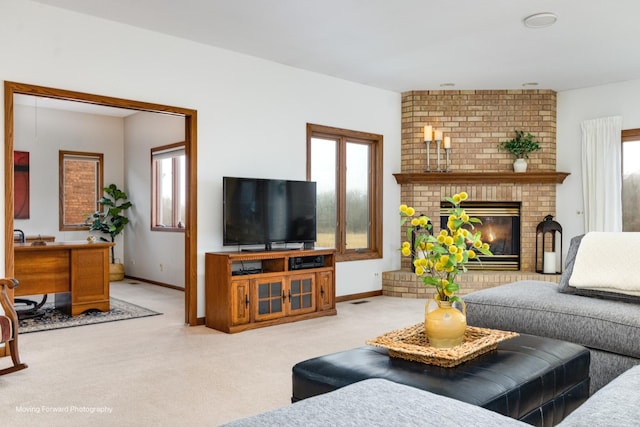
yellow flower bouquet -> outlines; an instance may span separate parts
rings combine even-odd
[[[410,220],[410,225],[407,229],[407,241],[403,242],[401,250],[403,256],[414,256],[413,264],[416,274],[426,286],[434,286],[437,292],[436,299],[443,301],[459,302],[460,298],[454,295],[460,288],[456,280],[459,274],[467,271],[466,265],[468,261],[476,258],[478,253],[490,256],[492,254],[487,243],[482,242],[480,231],[474,231],[474,224],[480,224],[481,220],[469,216],[459,204],[469,197],[465,191],[444,199],[454,206],[448,210],[447,228],[434,236],[430,231],[432,227],[430,218],[424,215],[416,216],[415,209],[404,204],[400,206],[401,226]]]

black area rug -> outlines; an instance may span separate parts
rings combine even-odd
[[[114,321],[131,319],[158,315],[163,314],[111,297],[110,300],[110,311],[106,312],[94,311],[75,316],[70,316],[55,309],[53,303],[47,303],[40,309],[45,312],[42,316],[35,318],[20,320],[19,325],[19,334],[88,325]]]

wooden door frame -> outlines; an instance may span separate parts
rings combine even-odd
[[[14,94],[24,94],[112,107],[183,116],[185,120],[185,147],[187,172],[186,177],[186,211],[187,225],[184,232],[185,242],[185,323],[193,326],[198,324],[197,313],[197,111],[190,109],[78,92],[14,82],[5,81],[4,86],[5,174],[5,277],[14,277],[14,244],[13,239],[14,217],[14,202],[13,185],[14,181],[13,164],[14,136]]]

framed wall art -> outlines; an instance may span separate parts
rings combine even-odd
[[[14,151],[14,219],[29,219],[30,211],[30,196],[29,192],[30,188],[29,167],[29,152],[19,151]]]

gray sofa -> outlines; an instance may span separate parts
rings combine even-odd
[[[252,417],[241,419],[225,425],[231,427],[295,426],[313,427],[336,426],[434,426],[446,427],[462,426],[528,426],[522,422],[470,404],[383,379],[369,379],[320,395],[303,400],[286,407]],[[592,396],[587,401],[557,425],[563,427],[604,426],[624,427],[637,425],[640,414],[640,365],[624,373]],[[553,425],[553,420],[545,420],[544,425]]]
[[[542,281],[520,281],[472,293],[464,297],[467,307],[467,321],[469,325],[488,328],[508,330],[573,342],[587,347],[591,353],[591,393],[595,392],[632,366],[640,364],[640,301],[637,297],[575,289],[568,284],[582,236],[572,239],[564,272],[559,285]]]

